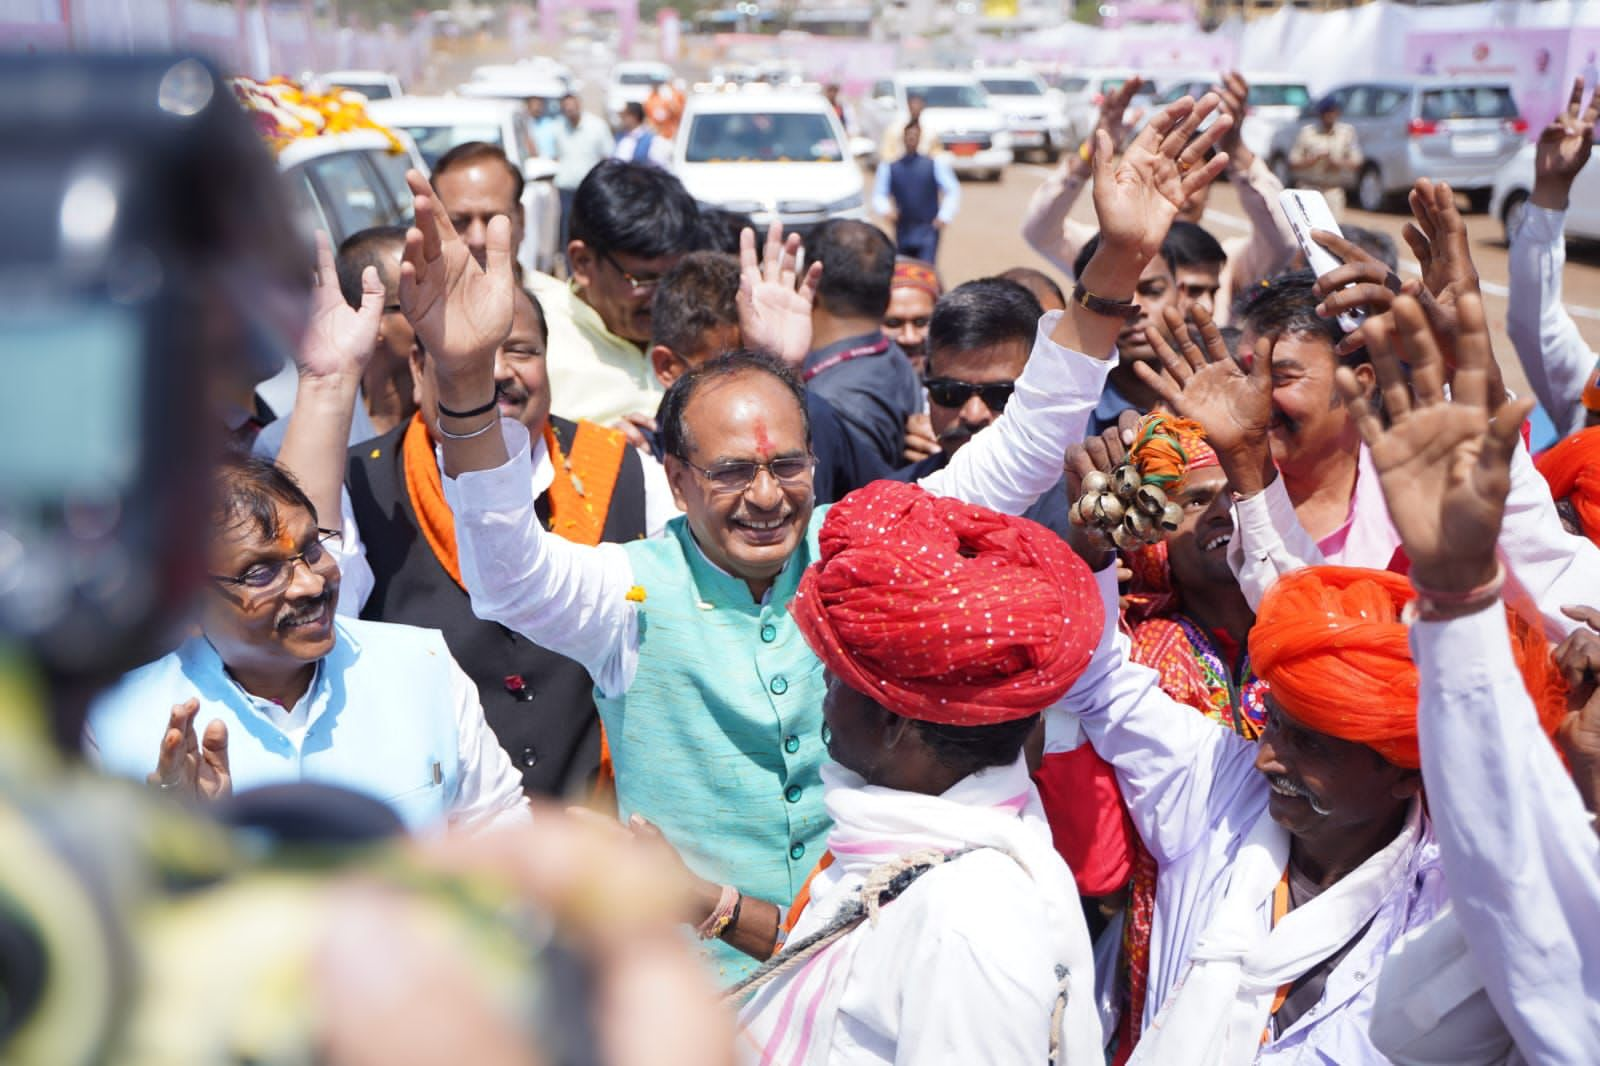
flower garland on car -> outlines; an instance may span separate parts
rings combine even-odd
[[[264,82],[242,76],[229,78],[236,100],[251,118],[259,134],[277,154],[293,142],[322,135],[359,131],[377,132],[388,140],[391,152],[401,153],[405,147],[390,130],[374,121],[367,113],[365,96],[349,90],[336,90],[326,93],[309,92],[285,77],[274,77]]]

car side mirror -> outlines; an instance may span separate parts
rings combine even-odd
[[[553,181],[557,171],[557,165],[552,161],[539,156],[524,160],[522,167],[523,176],[526,181]]]

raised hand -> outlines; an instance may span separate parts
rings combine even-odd
[[[1343,261],[1342,265],[1318,277],[1313,290],[1322,300],[1315,312],[1321,318],[1333,318],[1343,313],[1360,308],[1365,308],[1370,316],[1380,315],[1388,311],[1402,287],[1399,277],[1383,262],[1341,236],[1325,231],[1312,232],[1312,239]],[[1350,344],[1348,337],[1341,347]],[[1359,346],[1359,341],[1349,349]]]
[[[1600,118],[1600,93],[1591,94],[1588,105],[1583,104],[1584,81],[1581,77],[1576,79],[1566,108],[1542,130],[1537,141],[1535,159],[1535,184],[1531,202],[1539,206],[1557,210],[1566,209],[1572,183],[1590,157],[1596,123]]]
[[[1219,152],[1206,161],[1206,153],[1232,128],[1233,118],[1222,114],[1205,131],[1195,134],[1203,120],[1217,108],[1218,98],[1209,92],[1197,103],[1184,96],[1156,114],[1118,159],[1112,139],[1103,128],[1095,131],[1093,200],[1100,229],[1102,249],[1137,259],[1139,270],[1158,253],[1171,224],[1185,201],[1214,180],[1227,165],[1227,153]]]
[[[1457,365],[1448,400],[1445,396],[1445,369],[1440,347],[1421,305],[1409,295],[1396,300],[1392,313],[1368,323],[1368,347],[1390,425],[1386,428],[1351,369],[1340,367],[1336,380],[1351,417],[1370,451],[1395,529],[1399,532],[1417,585],[1440,592],[1467,592],[1491,583],[1497,571],[1495,551],[1510,485],[1509,464],[1533,400],[1508,401],[1492,420],[1488,405],[1492,353],[1481,301],[1474,293],[1461,297],[1457,309],[1461,329],[1455,343]],[[1401,363],[1412,368],[1409,389]]]
[[[227,747],[227,728],[221,720],[214,720],[206,727],[203,739],[197,737],[194,721],[199,709],[199,700],[192,698],[173,707],[160,746],[156,768],[146,779],[148,784],[176,793],[188,799],[212,800],[232,793]]]
[[[317,267],[312,313],[296,359],[297,368],[302,378],[321,379],[348,377],[359,379],[374,351],[384,303],[384,289],[375,267],[369,266],[362,273],[362,301],[359,309],[351,308],[342,294],[332,251],[326,234],[319,229],[315,234]]]
[[[423,176],[413,169],[405,176],[414,196],[415,223],[407,232],[399,286],[400,307],[415,329],[427,352],[430,371],[437,375],[441,403],[458,408],[478,406],[493,397],[493,362],[496,349],[508,334],[512,323],[515,279],[512,271],[510,219],[500,215],[491,220],[486,237],[486,267],[479,266]]]
[[[1567,713],[1558,727],[1554,739],[1565,757],[1573,778],[1589,810],[1594,810],[1600,797],[1600,632],[1600,609],[1567,606],[1562,608],[1563,613],[1586,627],[1574,630],[1556,649],[1554,657],[1567,683],[1568,690]]]
[[[1249,363],[1233,358],[1211,316],[1201,306],[1190,309],[1205,349],[1196,344],[1181,314],[1169,307],[1164,312],[1168,332],[1177,339],[1179,348],[1176,352],[1157,328],[1148,328],[1147,336],[1166,370],[1165,375],[1146,364],[1134,364],[1135,373],[1176,413],[1200,423],[1235,491],[1246,496],[1262,490],[1275,476],[1268,437],[1272,420],[1272,354],[1276,337],[1259,338]]]
[[[740,234],[741,279],[737,302],[742,340],[745,346],[777,356],[790,366],[799,368],[810,350],[812,335],[812,309],[823,264],[812,262],[802,277],[797,268],[803,252],[799,235],[791,233],[785,241],[780,221],[774,219],[769,228],[762,260],[757,263],[755,233],[746,227]]]
[[[1106,133],[1115,151],[1121,151],[1127,141],[1129,128],[1137,125],[1143,114],[1143,109],[1136,109],[1130,115],[1127,110],[1133,97],[1146,82],[1136,75],[1129,78],[1115,90],[1105,95],[1099,109],[1095,129],[1091,134],[1091,139],[1096,139],[1100,130]]]
[[[1232,117],[1233,125],[1228,132],[1218,143],[1218,148],[1227,153],[1232,167],[1237,171],[1249,170],[1256,157],[1242,139],[1242,127],[1247,111],[1249,84],[1239,71],[1230,71],[1223,75],[1222,83],[1213,90],[1220,98],[1219,111]]]

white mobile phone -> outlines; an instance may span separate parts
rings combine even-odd
[[[1280,195],[1280,204],[1313,272],[1319,277],[1343,265],[1343,261],[1312,239],[1311,232],[1319,230],[1343,236],[1322,193],[1314,190],[1286,189]],[[1363,307],[1339,314],[1336,321],[1347,334],[1359,328],[1368,314]]]

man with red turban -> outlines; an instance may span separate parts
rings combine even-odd
[[[819,560],[807,570],[790,611],[828,673],[824,735],[832,761],[823,767],[829,850],[791,910],[786,948],[735,992],[745,1000],[741,1020],[751,1061],[809,1063],[979,1062],[1035,1066],[1059,1048],[1063,1064],[1102,1061],[1100,1021],[1094,1005],[1092,950],[1070,870],[1056,853],[1021,750],[1044,708],[1062,698],[1088,664],[1103,627],[1103,608],[1088,567],[1045,527],[893,482],[877,482],[837,503],[821,526]],[[745,898],[723,923],[717,886],[703,883],[704,919],[736,945],[768,955],[779,916],[774,905]]]

